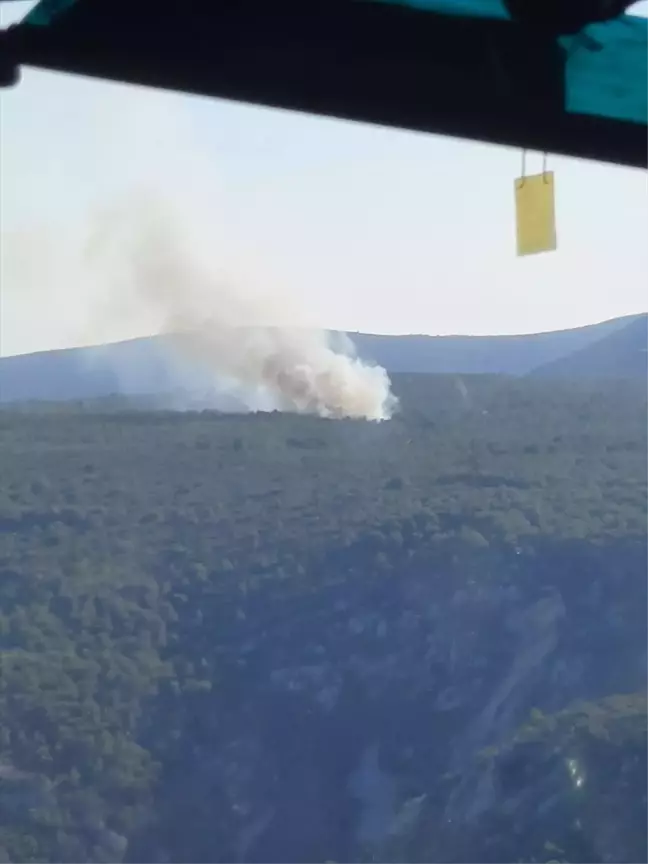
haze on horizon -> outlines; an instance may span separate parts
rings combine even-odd
[[[513,180],[520,172],[521,154],[511,149],[30,70],[25,70],[21,84],[0,94],[0,227],[1,233],[0,356],[122,339],[159,332],[161,323],[147,306],[138,305],[115,283],[88,269],[88,238],[109,209],[155,195],[190,238],[196,255],[231,296],[244,297],[250,323],[381,333],[453,334],[520,334],[570,328],[645,311],[646,233],[646,175],[642,171],[549,156],[549,168],[556,173],[559,246],[557,253],[520,260],[514,254]],[[2,23],[22,16],[32,3],[13,3],[2,11]],[[540,170],[541,156],[529,154],[528,173]]]

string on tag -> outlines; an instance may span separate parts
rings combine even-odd
[[[522,188],[525,184],[526,176],[526,164],[527,150],[523,149],[521,153],[521,174],[518,183],[518,188]],[[549,183],[547,172],[548,153],[543,152],[542,157],[542,175],[544,183]]]

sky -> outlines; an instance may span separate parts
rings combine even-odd
[[[107,209],[152,193],[170,207],[217,279],[227,279],[231,289],[259,299],[259,321],[381,333],[472,334],[526,333],[568,328],[645,310],[648,219],[646,173],[621,167],[549,156],[548,169],[555,171],[558,251],[519,260],[515,253],[513,184],[522,164],[519,150],[289,113],[27,69],[17,87],[0,91],[0,355],[9,355],[156,333],[159,323],[142,312],[104,313],[111,286],[86,269],[87,231]],[[3,25],[23,16],[32,3],[2,4]],[[541,156],[528,154],[527,172],[541,171]]]

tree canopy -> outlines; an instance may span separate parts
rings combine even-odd
[[[143,410],[123,399],[64,404],[28,403],[0,411],[0,862],[260,860],[259,844],[275,860],[358,860],[360,849],[353,826],[359,798],[349,793],[349,776],[366,740],[380,742],[381,761],[398,779],[400,801],[433,794],[437,776],[459,768],[452,747],[502,747],[535,704],[545,715],[564,710],[574,698],[595,700],[642,687],[641,644],[645,645],[646,500],[646,391],[640,382],[518,380],[496,376],[412,376],[394,378],[402,409],[390,422],[332,421],[280,413],[244,415]],[[496,720],[474,722],[502,691]],[[537,854],[537,836],[527,850],[523,836],[515,854]]]

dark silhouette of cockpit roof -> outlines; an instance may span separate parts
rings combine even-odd
[[[219,0],[42,0],[22,22],[4,32],[2,44],[5,83],[19,79],[20,66],[27,65],[353,120],[362,121],[640,167],[647,166],[646,125],[646,20],[629,15],[593,24],[573,35],[556,35],[535,24],[511,19],[508,8],[520,9],[523,0],[505,4],[500,0]],[[530,8],[540,0],[525,0]]]

